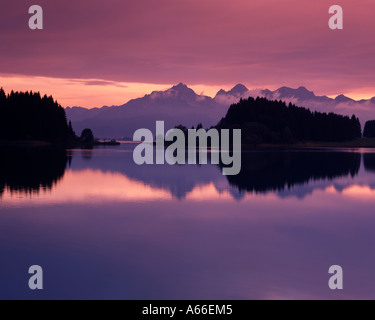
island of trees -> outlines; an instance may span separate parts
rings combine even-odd
[[[299,142],[313,141],[324,142],[338,142],[354,140],[361,138],[361,125],[359,119],[353,115],[351,118],[347,116],[338,115],[333,113],[328,113],[313,112],[308,109],[302,107],[298,107],[291,103],[287,104],[281,101],[271,101],[264,98],[255,98],[250,97],[232,105],[225,116],[216,127],[218,129],[242,129],[242,142],[249,145],[268,144],[289,144]]]
[[[73,147],[77,146],[90,147],[101,144],[112,145],[119,144],[114,140],[107,142],[101,142],[95,139],[91,129],[85,129],[82,133],[80,137],[77,137],[73,129],[70,120],[68,124],[64,108],[54,100],[52,96],[45,95],[42,97],[39,92],[16,92],[12,91],[7,96],[2,87],[0,90],[0,141],[13,142],[18,141],[29,142],[43,142],[64,147]]]
[[[375,138],[375,120],[371,120],[371,121],[366,122],[364,129],[363,137],[364,136],[366,138]]]
[[[7,95],[1,87],[0,92],[0,140],[11,141],[42,141],[65,146],[74,145],[76,137],[70,123],[68,124],[65,111],[51,96],[47,97],[45,94],[43,97],[39,93],[27,92],[12,92]]]

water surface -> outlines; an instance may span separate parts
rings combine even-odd
[[[132,144],[89,150],[71,150],[67,153],[51,150],[19,149],[2,151],[0,165],[0,298],[55,299],[320,299],[375,299],[375,257],[373,253],[375,242],[375,150],[356,150],[263,151],[243,153],[242,174],[231,177],[223,176],[220,167],[214,165],[158,166],[136,166],[132,159]],[[44,267],[44,291],[33,292],[28,287],[28,268],[35,264]],[[328,270],[331,265],[341,265],[344,270],[344,291],[331,291],[328,287]]]

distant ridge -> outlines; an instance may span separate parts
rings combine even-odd
[[[354,102],[356,101],[348,97],[345,97],[347,96],[340,94],[342,95],[337,96],[335,99],[335,101],[340,103],[343,102]]]
[[[230,90],[231,91],[226,91],[222,89],[217,93],[215,98],[221,95],[229,95],[236,96],[240,98],[242,96],[247,92],[249,91],[247,87],[241,84],[237,84],[237,85]]]
[[[215,125],[226,113],[230,105],[237,102],[242,98],[261,96],[271,100],[280,100],[293,103],[299,106],[308,108],[313,111],[332,112],[350,116],[356,113],[363,125],[368,120],[375,119],[375,97],[368,100],[357,101],[343,95],[339,95],[334,99],[324,96],[319,96],[302,85],[296,89],[284,86],[274,91],[266,89],[249,90],[246,86],[240,83],[227,91],[222,89],[218,91],[214,98],[196,93],[184,83],[180,83],[164,91],[155,91],[140,98],[131,100],[123,105],[90,109],[79,107],[66,108],[67,116],[72,122],[78,133],[85,128],[90,127],[99,138],[115,138],[127,136],[131,137],[136,129],[143,128],[154,130],[156,120],[165,120],[166,128],[171,128],[178,124],[182,124],[189,127],[202,123],[204,127]]]

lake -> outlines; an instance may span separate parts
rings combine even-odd
[[[117,147],[104,147],[92,150],[71,150],[67,152],[45,149],[1,149],[0,169],[0,299],[375,299],[375,231],[375,149],[313,150],[268,150],[243,152],[242,171],[238,176],[225,177],[217,165],[136,166],[132,157],[133,144],[127,143]],[[328,268],[333,265],[341,265],[344,273],[344,290],[333,291],[328,288]],[[33,265],[41,265],[44,273],[44,290],[30,291],[28,268]]]

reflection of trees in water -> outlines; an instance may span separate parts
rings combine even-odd
[[[89,148],[81,150],[81,155],[83,159],[87,161],[91,160],[91,159],[93,155],[93,149],[87,149]]]
[[[128,162],[125,164],[125,158],[115,167],[113,161],[110,168],[105,168],[108,164],[103,162],[102,170],[114,170],[124,174],[129,178],[140,181],[152,187],[159,188],[169,191],[175,198],[182,199],[197,186],[202,186],[213,183],[218,191],[229,191],[236,200],[245,197],[245,191],[263,193],[270,191],[287,191],[297,185],[306,186],[312,181],[329,181],[341,177],[353,177],[358,174],[361,163],[361,153],[313,151],[275,151],[243,152],[242,157],[242,169],[239,175],[223,177],[220,167],[213,165],[183,165],[179,166],[159,165],[149,165],[139,166],[135,165],[131,157],[126,158]],[[227,180],[232,187],[227,187]]]
[[[202,166],[183,165],[179,166],[160,165],[148,166],[136,166],[131,156],[124,158],[122,153],[115,153],[109,157],[94,157],[89,161],[81,162],[82,168],[95,168],[103,171],[120,172],[128,177],[142,182],[153,187],[161,188],[170,191],[174,197],[182,199],[197,186],[213,183],[218,190],[223,191],[227,188],[227,179],[233,187],[228,190],[234,198],[241,199],[244,195],[243,191],[257,192],[262,193],[270,191],[285,191],[296,185],[305,185],[314,180],[329,180],[350,175],[354,177],[359,171],[361,160],[361,154],[357,153],[337,152],[320,152],[264,151],[260,152],[243,152],[242,157],[242,170],[238,176],[223,177],[220,168],[214,165]],[[45,148],[1,148],[0,163],[0,196],[7,186],[11,191],[37,192],[41,189],[50,189],[63,177],[66,167],[70,163],[72,152],[68,157],[64,150]],[[365,169],[375,171],[375,154],[364,154]],[[80,153],[82,157],[88,160],[91,155],[92,151]]]
[[[46,147],[24,148],[16,147],[1,148],[0,165],[0,196],[7,186],[11,192],[21,191],[19,192],[30,193],[39,192],[40,189],[50,189],[63,177],[68,162],[68,158],[65,150]]]
[[[375,153],[364,153],[364,166],[366,171],[375,172]]]
[[[318,152],[250,152],[242,154],[242,169],[239,175],[226,177],[230,184],[236,187],[241,191],[258,192],[277,191],[281,191],[299,184],[306,184],[312,180],[329,180],[350,175],[353,177],[358,174],[360,168],[361,158],[361,154],[357,153],[337,152]]]

